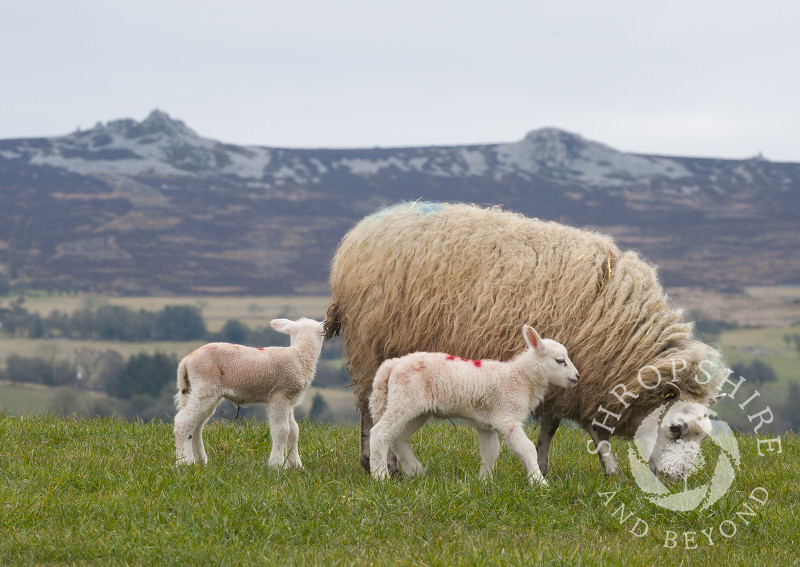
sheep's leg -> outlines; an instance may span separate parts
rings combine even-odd
[[[387,466],[389,474],[392,478],[399,477],[400,473],[397,456],[391,448],[389,449],[387,456]]]
[[[481,463],[479,473],[480,478],[490,477],[499,455],[500,449],[500,442],[497,432],[492,430],[478,429],[478,436],[481,459]]]
[[[367,474],[370,474],[371,468],[371,431],[373,427],[373,423],[370,411],[366,405],[363,407],[359,405],[361,420],[360,443],[361,447],[360,452],[360,464]]]
[[[547,483],[540,471],[537,460],[537,453],[536,448],[532,441],[528,438],[524,431],[523,423],[520,421],[498,428],[498,432],[502,435],[513,454],[517,456],[522,462],[528,474],[528,479],[531,484],[538,483],[546,486]]]
[[[286,451],[287,443],[290,431],[289,418],[289,414],[291,410],[291,406],[282,402],[272,403],[268,413],[268,418],[272,440],[272,448],[268,463],[269,467],[280,468],[286,467]]]
[[[611,450],[611,446],[609,441],[610,433],[606,430],[599,430],[589,426],[587,430],[594,443],[597,455],[606,475],[610,476],[616,474],[618,470],[618,465],[614,456]]]
[[[299,454],[298,442],[299,438],[299,427],[294,417],[294,408],[291,408],[289,414],[289,433],[287,441],[287,447],[289,450],[288,464],[293,467],[302,468],[303,466]]]
[[[541,473],[546,477],[549,471],[549,454],[553,437],[559,427],[561,418],[553,415],[546,408],[542,413],[540,421],[540,429],[537,447],[538,463]]]
[[[427,416],[423,415],[413,419],[406,424],[398,438],[391,446],[405,473],[411,477],[416,476],[425,472],[425,468],[419,461],[414,454],[410,442],[410,438],[427,420]]]

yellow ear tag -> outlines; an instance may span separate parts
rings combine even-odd
[[[661,394],[661,399],[669,399],[675,397],[676,394],[675,393],[670,391],[664,394]]]

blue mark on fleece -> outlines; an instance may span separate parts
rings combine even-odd
[[[367,219],[374,220],[381,220],[385,217],[397,212],[408,211],[412,211],[420,215],[425,215],[435,213],[441,211],[446,205],[442,203],[423,201],[407,201],[385,207],[368,216]]]

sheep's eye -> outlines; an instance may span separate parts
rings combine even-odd
[[[566,366],[566,362],[564,358],[563,357],[559,357],[555,359],[558,364],[564,366]]]

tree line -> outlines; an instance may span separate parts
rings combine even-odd
[[[110,405],[101,401],[88,411],[95,414],[121,413],[127,417],[151,418],[156,417],[169,418],[174,412],[171,399],[174,394],[177,364],[184,354],[139,352],[125,359],[117,350],[81,347],[73,349],[71,355],[59,357],[50,348],[38,356],[9,355],[0,369],[0,380],[49,386],[66,386],[73,390],[103,392],[116,401]],[[0,308],[0,333],[11,337],[122,341],[167,341],[228,342],[250,346],[289,346],[289,337],[275,331],[267,325],[253,329],[237,319],[228,320],[219,332],[208,333],[200,308],[189,305],[167,306],[158,311],[134,310],[123,306],[109,305],[82,308],[71,313],[55,311],[44,317],[26,310],[22,299],[17,299],[7,308]],[[314,384],[321,387],[337,387],[349,383],[349,376],[341,361],[344,356],[340,341],[325,343]]]
[[[8,308],[0,308],[0,332],[10,337],[25,337],[34,339],[49,338],[63,338],[97,340],[137,341],[160,340],[186,341],[200,339],[208,335],[200,308],[190,305],[165,306],[161,311],[134,310],[120,305],[103,305],[95,308],[85,307],[70,313],[54,310],[46,316],[27,312],[20,297],[12,302]]]

